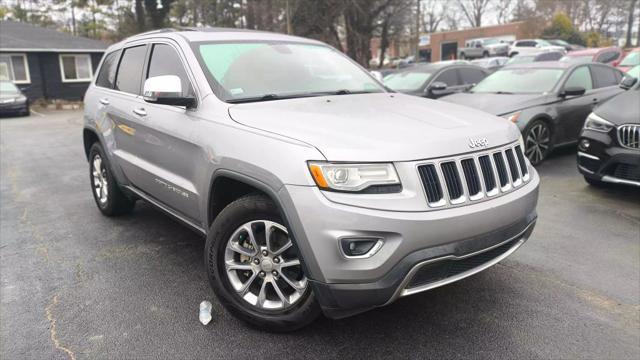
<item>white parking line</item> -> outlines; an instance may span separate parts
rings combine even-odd
[[[34,110],[30,110],[30,113],[33,114],[37,115],[41,117],[45,117],[46,115],[43,114],[35,111]]]

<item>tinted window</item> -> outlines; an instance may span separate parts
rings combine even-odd
[[[119,50],[106,55],[105,60],[104,60],[99,73],[95,85],[112,89],[114,87],[114,83],[116,74],[117,66],[121,51]]]
[[[162,44],[155,44],[151,53],[151,60],[149,63],[149,70],[147,74],[147,79],[154,76],[171,75],[177,75],[182,83],[182,91],[183,95],[192,95],[193,93],[189,79],[178,54],[170,45]]]
[[[592,66],[592,72],[594,77],[595,83],[595,87],[598,88],[610,86],[617,86],[620,81],[620,75],[616,70],[601,66]]]
[[[554,61],[558,60],[564,56],[561,53],[557,52],[547,52],[545,53],[539,54],[535,59],[534,61],[538,62],[543,61]]]
[[[536,43],[535,41],[520,41],[515,45],[518,47],[535,47]]]
[[[552,90],[563,74],[563,69],[536,69],[532,68],[516,69],[507,68],[498,71],[488,76],[472,89],[471,92],[476,93],[494,93],[498,92],[509,93],[544,93]]]
[[[388,87],[394,90],[399,91],[404,91],[408,92],[420,90],[425,83],[430,77],[432,73],[424,72],[420,72],[405,71],[401,72],[395,73],[390,74],[383,79],[383,83]]]
[[[575,70],[574,71],[566,82],[565,84],[565,88],[570,87],[582,87],[586,90],[589,90],[593,88],[591,74],[587,66],[582,66]]]
[[[483,80],[486,76],[484,72],[482,70],[470,68],[463,68],[459,69],[462,82],[462,84],[476,84]]]
[[[597,56],[596,61],[595,59],[596,62],[607,63],[617,60],[620,54],[618,52],[614,51],[608,51],[610,52],[605,52]]]
[[[455,69],[449,69],[451,70],[446,70],[438,75],[436,79],[434,81],[438,82],[442,82],[444,83],[448,85],[446,86],[454,86],[458,85],[458,80],[457,75]]]
[[[129,93],[136,94],[140,94],[140,85],[143,74],[143,68],[146,51],[146,47],[145,45],[125,49],[119,66],[116,80],[115,89],[118,90]]]

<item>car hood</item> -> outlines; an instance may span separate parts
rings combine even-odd
[[[229,109],[229,114],[233,120],[245,125],[302,141],[315,146],[329,161],[408,161],[446,156],[474,151],[469,145],[470,139],[486,138],[490,147],[518,140],[519,133],[516,127],[504,120],[476,110],[432,100],[395,93],[381,93],[304,98],[233,105]]]
[[[8,92],[0,92],[0,99],[7,99],[16,98],[20,96],[21,95],[20,93]]]
[[[481,93],[457,93],[441,98],[440,100],[467,106],[484,111],[497,116],[503,115],[535,106],[543,104],[549,101],[548,96],[539,94],[503,94]]]
[[[616,125],[629,124],[631,123],[640,124],[640,103],[638,99],[640,96],[640,90],[634,89],[623,92],[599,106],[594,111],[597,115]]]

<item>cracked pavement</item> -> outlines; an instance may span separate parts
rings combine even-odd
[[[392,305],[339,321],[323,319],[293,334],[271,334],[257,331],[232,318],[217,302],[207,282],[202,259],[203,238],[140,201],[132,215],[113,219],[101,216],[93,203],[82,145],[82,112],[62,111],[23,118],[0,118],[0,358],[12,359],[219,358],[504,358],[594,358],[637,359],[640,355],[640,191],[626,188],[595,189],[587,186],[575,168],[575,150],[563,149],[538,169],[542,177],[538,223],[531,239],[510,258],[482,273],[451,285],[402,299]],[[213,301],[213,321],[205,327],[198,322],[198,305],[203,300]]]

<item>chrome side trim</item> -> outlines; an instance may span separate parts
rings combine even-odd
[[[578,165],[578,168],[583,171],[591,174],[594,174],[594,172],[580,165]]]
[[[600,159],[599,157],[592,155],[579,151],[577,152],[578,156],[579,156],[599,161]]]
[[[131,186],[125,186],[125,188],[132,192],[144,200],[148,202],[161,210],[171,216],[179,220],[185,224],[196,230],[206,236],[206,230],[192,221],[174,211],[151,197],[143,192]]]
[[[615,177],[607,175],[606,175],[602,177],[601,181],[610,183],[623,184],[627,185],[638,186],[640,187],[640,182],[630,180],[622,179]]]
[[[411,295],[449,284],[463,279],[478,273],[496,264],[512,254],[521,246],[526,242],[527,238],[522,237],[531,227],[535,225],[536,221],[533,221],[524,229],[516,235],[508,239],[490,247],[468,254],[461,256],[449,255],[438,258],[426,260],[415,265],[406,276],[392,297],[385,305],[389,304],[401,297]],[[411,280],[419,270],[421,268],[426,265],[445,260],[460,260],[486,252],[503,245],[518,238],[521,239],[503,254],[477,267],[451,277],[442,280],[408,289],[406,287]]]

